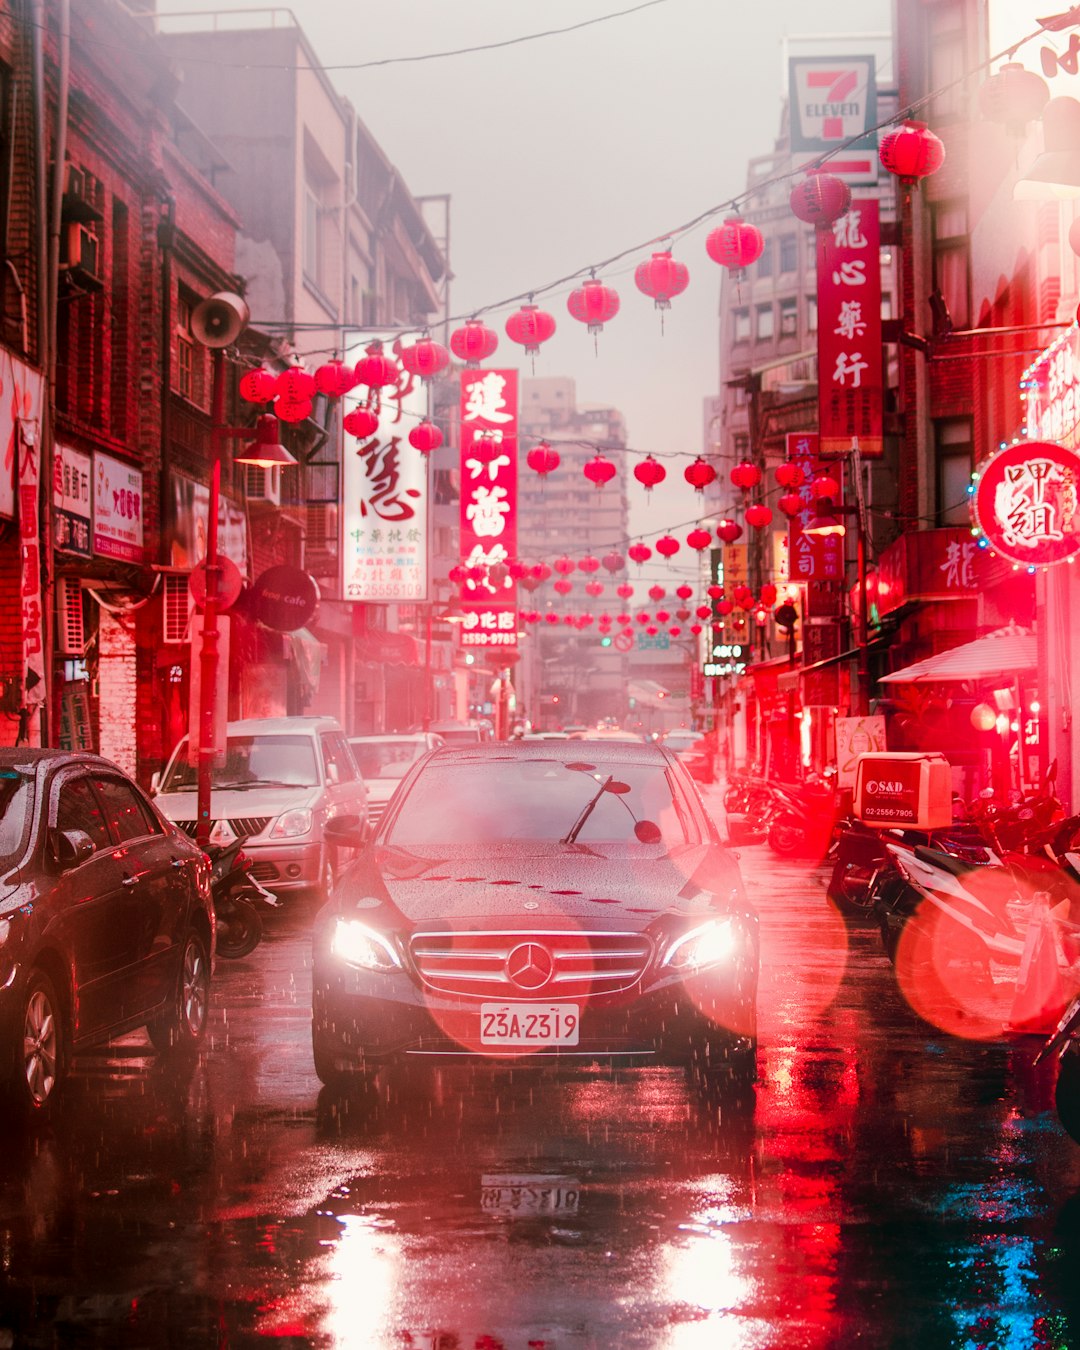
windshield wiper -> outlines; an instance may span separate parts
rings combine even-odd
[[[560,842],[565,843],[573,843],[595,808],[599,800],[612,784],[614,776],[610,775],[602,781],[597,791],[586,804],[568,833]],[[625,790],[630,790],[624,785],[617,785]]]

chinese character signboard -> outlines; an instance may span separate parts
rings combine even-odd
[[[1075,325],[1043,352],[1021,376],[1021,398],[1025,405],[1026,434],[1033,439],[1053,441],[1072,450],[1080,447],[1080,364],[1077,360],[1077,330]]]
[[[788,580],[794,584],[827,581],[841,582],[844,577],[844,542],[842,536],[814,537],[803,532],[815,514],[815,503],[811,485],[818,474],[818,436],[814,433],[789,433],[786,438],[788,459],[799,468],[802,474],[802,484],[797,490],[803,502],[802,511],[790,518],[788,548]],[[838,470],[833,468],[830,475],[837,476]]]
[[[91,492],[93,462],[91,456],[69,446],[56,444],[54,456],[54,541],[58,550],[86,557],[91,556],[92,505]]]
[[[871,606],[869,618],[872,625],[910,601],[929,601],[974,599],[980,592],[981,570],[978,565],[981,551],[968,528],[948,527],[900,536],[879,554],[876,574],[870,573],[868,584]],[[855,592],[851,598],[855,606]]]
[[[789,87],[791,118],[791,147],[800,165],[844,146],[843,152],[833,155],[826,167],[828,172],[854,184],[869,184],[877,181],[878,157],[876,151],[876,134],[871,131],[877,121],[875,59],[873,55],[827,57],[795,57],[789,61]],[[844,144],[861,137],[854,146]]]
[[[418,379],[402,370],[397,385],[380,390],[377,430],[361,440],[346,433],[342,477],[342,598],[353,601],[409,603],[426,600],[428,591],[428,469],[426,457],[408,443],[408,433],[427,412],[427,395]],[[346,411],[351,411],[359,402],[355,395],[345,397]],[[347,363],[359,359],[365,352],[354,348],[346,357]]]
[[[996,453],[981,465],[972,503],[973,520],[992,551],[1015,563],[1035,567],[1065,561],[1080,551],[1080,456],[1076,451],[1049,442],[1029,441],[1016,444]]]
[[[517,618],[515,586],[504,565],[517,555],[517,372],[513,370],[465,370],[461,377],[461,504],[460,533],[462,566],[470,571],[462,584],[460,600],[466,615],[460,640],[464,647],[517,647]]]
[[[830,227],[817,231],[818,351],[820,458],[827,459],[846,455],[857,445],[863,459],[880,458],[884,454],[881,323],[881,288],[879,211],[876,199],[859,199]]]
[[[0,405],[3,409],[4,464],[13,461],[18,489],[20,557],[20,595],[23,681],[22,698],[25,705],[34,709],[43,703],[46,693],[39,505],[40,475],[49,468],[41,465],[39,440],[42,385],[40,375],[10,358],[9,369],[0,382]],[[40,744],[40,725],[35,717],[29,729],[30,744]]]
[[[98,451],[94,456],[93,495],[93,552],[99,556],[116,558],[140,564],[144,559],[142,497],[142,472]]]

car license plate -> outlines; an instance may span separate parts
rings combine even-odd
[[[482,1176],[481,1205],[483,1211],[512,1218],[546,1214],[576,1214],[579,1205],[580,1183],[578,1177],[557,1175],[508,1175],[499,1174]]]
[[[579,1044],[579,1007],[575,1004],[512,1003],[482,1003],[480,1012],[482,1045],[511,1047],[548,1046],[571,1046]]]

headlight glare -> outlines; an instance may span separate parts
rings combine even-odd
[[[294,837],[309,833],[312,827],[312,810],[304,808],[297,808],[285,812],[278,818],[271,830],[269,838],[287,838]]]
[[[331,953],[347,964],[374,971],[386,972],[403,969],[401,960],[389,939],[358,920],[337,918],[331,941]]]
[[[710,920],[675,939],[663,957],[662,964],[678,971],[694,971],[730,962],[738,953],[740,944],[736,927],[730,918]]]

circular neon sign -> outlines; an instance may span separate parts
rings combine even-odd
[[[976,532],[986,536],[979,544],[1019,565],[1035,568],[1068,560],[1080,551],[1080,454],[1053,442],[1023,441],[996,452],[980,468],[970,504]]]

